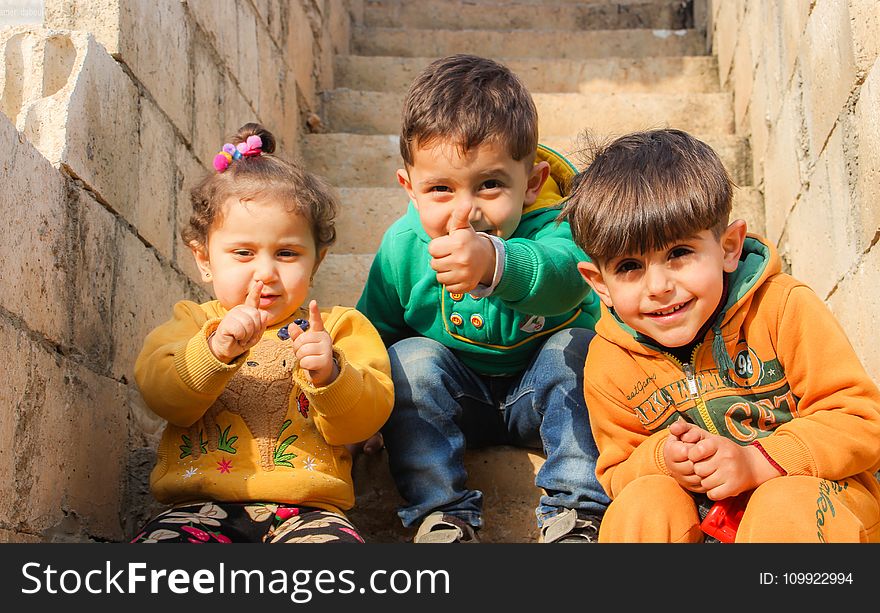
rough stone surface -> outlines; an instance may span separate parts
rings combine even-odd
[[[874,0],[848,0],[850,26],[853,37],[853,52],[856,65],[860,73],[870,70],[880,53],[880,37],[876,36],[880,29],[880,12]]]
[[[771,129],[764,171],[765,179],[764,192],[767,205],[766,229],[768,237],[772,242],[778,240],[783,230],[786,218],[801,191],[801,168],[803,126],[796,92],[790,92],[776,121]]]
[[[66,206],[67,196],[65,180],[32,145],[20,137],[13,124],[4,116],[0,115],[0,148],[7,153],[0,168],[0,205],[17,222],[13,224],[0,224],[0,244],[8,247],[0,250],[0,308],[20,318],[29,327],[43,334],[53,342],[60,343],[61,338],[56,319],[62,313],[64,277]]]
[[[178,300],[195,296],[183,275],[168,266],[167,262],[159,258],[154,250],[148,247],[135,236],[127,232],[122,232],[120,238],[111,322],[114,342],[112,371],[114,378],[134,383],[133,368],[144,339],[152,329],[170,318],[173,305]]]
[[[365,283],[374,254],[341,254],[329,253],[323,261],[315,278],[310,297],[316,299],[319,305],[328,306],[334,305],[347,306],[355,306]]]
[[[191,94],[192,70],[190,54],[191,25],[187,18],[183,2],[169,2],[158,11],[155,4],[128,0],[121,0],[120,5],[120,22],[118,26],[118,53],[114,54],[116,58],[124,62],[175,126],[186,138],[190,138],[192,127],[192,98]]]
[[[472,31],[418,31],[410,29],[378,28],[353,28],[353,50],[362,55],[443,56],[454,53],[473,53],[478,55],[501,58],[546,57],[583,59],[614,56],[633,57],[648,55],[699,55],[702,50],[702,42],[698,34],[691,30],[634,30],[626,32],[611,30],[588,31],[584,33],[545,31],[531,32],[519,30],[505,31],[481,31],[478,36]]]
[[[117,207],[123,202],[130,202],[137,199],[137,181],[139,153],[139,97],[136,87],[117,63],[91,37],[88,42],[82,67],[69,99],[67,115],[62,125],[66,131],[65,145],[59,161],[68,171],[81,180],[105,202]]]
[[[768,80],[767,63],[759,62],[755,72],[752,94],[749,104],[749,113],[747,131],[750,135],[749,140],[752,153],[752,168],[753,184],[762,186],[764,179],[764,166],[768,143],[770,127],[768,104]]]
[[[857,353],[874,381],[880,381],[880,345],[876,341],[876,314],[880,308],[880,292],[876,291],[880,284],[880,247],[875,243],[870,250],[840,284],[836,291],[827,302],[847,333]]]
[[[846,164],[842,128],[838,127],[831,135],[811,174],[808,186],[794,208],[788,220],[788,238],[789,250],[792,261],[792,274],[810,285],[823,298],[828,296],[841,278],[857,263],[860,253],[856,230],[851,219],[853,208],[850,199],[849,175]],[[821,246],[823,257],[816,257],[817,246]],[[835,205],[828,207],[829,201]]]
[[[409,197],[403,187],[391,188],[365,188],[347,187],[339,190],[341,206],[336,223],[338,241],[331,248],[332,253],[341,254],[374,253],[378,247],[384,231],[399,217],[405,213]]]
[[[526,3],[506,3],[496,2],[478,3],[465,0],[431,0],[416,2],[396,0],[370,0],[366,3],[365,26],[381,27],[474,30],[581,30],[645,28],[674,30],[692,27],[693,19],[679,0],[659,1],[598,3],[600,2],[559,3],[555,6],[539,7]],[[492,15],[492,19],[487,19],[487,13]]]
[[[632,92],[649,93],[712,93],[718,91],[717,62],[713,56],[666,57],[634,58],[613,57],[583,60],[566,60],[543,58],[508,59],[502,62],[518,75],[533,94],[545,92],[616,93]],[[418,73],[437,57],[404,57],[337,55],[335,59],[335,87],[367,91],[404,92]]]
[[[880,115],[877,111],[880,106],[880,58],[874,64],[860,90],[859,100],[851,117],[845,128],[850,137],[847,141],[855,140],[856,144],[852,149],[846,152],[849,165],[857,165],[855,181],[855,198],[851,209],[857,241],[863,251],[877,242],[880,229]]]
[[[621,133],[658,126],[669,126],[697,133],[711,131],[732,132],[733,122],[730,95],[725,93],[679,95],[675,94],[629,93],[619,95],[614,93],[538,93],[533,95],[538,112],[540,134],[574,134],[582,130],[590,129],[607,133]],[[325,94],[324,107],[329,127],[337,132],[371,134],[393,134],[399,130],[400,116],[404,93],[374,92],[340,89]]]
[[[199,35],[195,35],[192,42],[193,88],[194,107],[198,109],[220,109],[224,102],[224,80],[223,73],[215,69],[216,65],[214,51],[207,39]],[[222,144],[226,129],[222,122],[217,121],[217,112],[194,113],[191,146],[196,156],[206,164],[210,164],[218,146],[217,143]]]
[[[534,479],[544,460],[544,456],[530,450],[501,446],[469,451],[465,453],[465,467],[467,471],[469,487],[482,491],[484,498],[484,526],[478,534],[482,543],[502,543],[506,542],[535,543],[539,537],[534,514],[542,492],[534,483]],[[384,450],[379,454],[357,456],[352,473],[355,484],[356,506],[349,514],[352,520],[367,537],[369,542],[382,543],[409,542],[414,536],[417,526],[405,528],[396,516],[396,510],[405,503],[397,491],[388,469],[387,454]]]
[[[752,47],[744,41],[736,46],[732,74],[732,78],[734,82],[733,89],[736,93],[734,100],[734,119],[737,132],[741,132],[749,120],[749,113],[754,81],[754,65]]]
[[[808,158],[812,161],[819,156],[832,129],[851,94],[856,80],[856,67],[853,54],[847,7],[845,2],[825,0],[817,3],[810,16],[798,53],[803,91],[803,104],[809,141]]]
[[[291,14],[289,22],[290,33],[287,44],[286,56],[294,71],[295,81],[306,108],[313,109],[317,107],[315,75],[317,71],[313,69],[315,61],[314,52],[314,36],[306,13],[298,3],[292,3],[291,8]]]
[[[169,260],[173,259],[173,245],[175,238],[175,185],[176,163],[175,153],[177,142],[173,127],[162,112],[149,99],[140,99],[140,128],[138,152],[138,165],[136,198],[130,202],[120,202],[118,206],[127,220],[136,227],[143,238]]]
[[[0,524],[3,528],[42,536],[47,540],[79,540],[85,535],[114,541],[122,537],[118,515],[122,500],[122,467],[127,441],[126,420],[118,408],[124,405],[124,387],[62,356],[19,329],[5,318],[0,318],[0,338],[17,358],[0,364],[0,375],[5,383],[0,393],[0,405],[7,407],[0,422],[0,436],[16,443],[0,446],[0,464],[11,479],[4,480],[0,497]]]

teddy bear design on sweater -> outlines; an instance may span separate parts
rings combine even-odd
[[[292,376],[296,361],[290,344],[277,339],[263,339],[251,349],[246,361],[231,379],[222,393],[201,419],[190,427],[189,435],[192,440],[199,440],[199,430],[207,435],[207,451],[217,450],[220,431],[217,416],[223,411],[239,415],[246,424],[258,446],[261,466],[265,470],[275,469],[274,454],[276,443],[287,413],[291,394],[294,388]],[[202,454],[199,445],[193,445],[193,457],[197,458]]]

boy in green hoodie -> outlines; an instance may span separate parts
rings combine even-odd
[[[467,488],[463,458],[466,447],[505,444],[542,449],[547,457],[535,480],[544,491],[536,512],[543,542],[593,541],[608,500],[594,475],[596,451],[582,394],[583,364],[598,313],[598,301],[577,271],[577,263],[585,257],[573,242],[568,224],[556,220],[575,169],[560,155],[537,144],[537,114],[533,100],[521,81],[499,62],[473,56],[456,55],[433,62],[415,79],[405,100],[400,145],[404,165],[397,178],[411,198],[408,211],[386,231],[357,306],[374,324],[389,349],[396,398],[391,417],[382,430],[392,475],[406,504],[398,513],[404,526],[420,525],[414,542],[475,542],[482,523],[482,492]]]

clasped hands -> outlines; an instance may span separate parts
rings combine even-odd
[[[664,460],[671,475],[683,488],[696,493],[704,493],[712,500],[721,500],[755,488],[771,478],[780,476],[779,472],[767,459],[760,450],[751,445],[742,446],[732,440],[705,430],[680,418],[668,427],[669,435],[663,445]]]

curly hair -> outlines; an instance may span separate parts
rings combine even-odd
[[[330,245],[336,240],[335,219],[338,209],[337,199],[328,183],[321,178],[307,171],[299,165],[274,155],[276,141],[272,133],[258,123],[246,123],[229,141],[234,145],[244,142],[252,135],[259,136],[262,142],[262,154],[254,157],[243,157],[231,163],[225,171],[208,173],[190,192],[192,211],[188,224],[181,230],[181,238],[189,247],[203,247],[207,245],[208,234],[211,227],[222,220],[223,206],[229,199],[251,200],[260,197],[269,197],[288,204],[290,212],[300,215],[309,222],[318,251]]]

